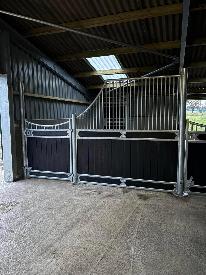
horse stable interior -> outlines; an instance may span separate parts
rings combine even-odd
[[[2,156],[0,178],[0,238],[2,244],[0,266],[0,274],[205,274],[206,263],[205,208],[206,183],[204,174],[206,149],[206,124],[188,120],[186,108],[188,101],[206,101],[206,2],[202,0],[98,0],[42,0],[24,1],[0,0],[0,92],[1,142]]]

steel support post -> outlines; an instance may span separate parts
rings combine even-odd
[[[178,169],[177,178],[176,195],[180,196],[184,196],[188,194],[185,193],[186,182],[185,181],[185,167],[186,147],[186,97],[186,92],[187,88],[186,85],[187,73],[185,68],[184,68],[180,70],[179,90],[180,96],[179,118],[179,134],[178,155]]]
[[[20,103],[21,121],[21,132],[22,144],[23,162],[23,166],[24,178],[27,178],[28,176],[27,168],[28,168],[27,154],[27,150],[25,134],[25,107],[24,94],[24,90],[23,83],[21,82],[19,83],[20,99]]]
[[[77,143],[76,126],[76,115],[74,114],[72,114],[72,172],[73,176],[72,178],[73,184],[77,184],[78,183],[77,166]]]

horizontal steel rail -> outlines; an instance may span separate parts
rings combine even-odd
[[[122,177],[105,176],[99,175],[83,174],[78,174],[78,177],[83,177],[98,178],[105,179],[122,180],[127,181],[142,182],[146,183],[163,184],[174,185],[177,183],[175,182],[158,181],[150,179],[149,180],[143,179],[126,178]]]

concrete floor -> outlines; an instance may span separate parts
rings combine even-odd
[[[83,274],[180,274],[191,275],[206,274],[206,197],[192,197],[181,200],[171,195],[160,193],[147,193],[135,191],[127,191],[103,187],[77,187],[65,182],[38,180],[28,180],[9,184],[0,183],[0,274]]]

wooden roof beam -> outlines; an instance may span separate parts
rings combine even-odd
[[[173,14],[178,14],[182,12],[182,5],[183,4],[179,3],[178,4],[174,4],[159,6],[157,7],[144,9],[125,12],[117,13],[119,14],[109,15],[93,18],[66,22],[63,24],[60,25],[66,27],[73,29],[85,29],[99,27],[107,25],[117,24],[125,22],[135,21],[145,19]],[[65,32],[67,31],[51,27],[38,27],[40,28],[35,28],[30,31],[24,36],[31,37],[48,35]]]
[[[105,70],[101,70],[85,72],[78,73],[74,75],[74,76],[78,78],[85,77],[97,76],[106,75],[122,74],[127,73],[141,73],[150,71],[157,68],[153,67],[133,67],[133,68],[115,69]]]
[[[151,66],[145,66],[141,67],[136,67],[119,69],[101,70],[91,71],[85,72],[81,72],[74,75],[77,78],[90,77],[94,76],[109,75],[119,74],[136,73],[142,73],[157,69],[159,67]],[[187,68],[202,68],[206,67],[206,61],[203,61],[199,62],[193,62],[189,64],[188,64]]]
[[[61,56],[55,57],[56,61],[61,62],[65,62],[70,60],[74,60],[87,58],[92,57],[105,56],[114,54],[115,55],[128,54],[140,52],[141,50],[134,47],[117,47],[119,48],[114,48],[98,50],[86,51],[81,52],[77,53],[73,53]],[[180,43],[179,39],[174,41],[170,41],[162,42],[155,43],[145,44],[143,46],[148,49],[154,49],[158,50],[169,49],[179,48],[180,47]]]
[[[113,15],[109,15],[93,18],[80,20],[76,21],[69,21],[60,25],[66,27],[73,29],[85,29],[98,27],[126,22],[134,21],[163,16],[174,14],[178,14],[182,13],[182,3],[178,3],[176,4],[172,4],[166,5],[150,8],[119,13]],[[25,36],[28,37],[35,37],[55,34],[65,32],[67,30],[63,30],[52,27],[39,27],[30,30]],[[206,9],[206,5],[203,4],[198,6],[191,9],[192,12],[194,12]]]
[[[41,94],[36,94],[32,92],[28,91],[27,91],[23,94],[27,97],[28,97],[36,98],[44,100],[49,100],[58,101],[66,103],[71,103],[83,105],[89,105],[89,102],[73,99],[67,98],[56,97],[52,96],[48,96]],[[14,95],[16,96],[20,96],[18,95],[20,94],[15,92]]]
[[[88,58],[93,57],[105,56],[110,55],[114,55],[131,54],[141,52],[140,50],[134,47],[119,47],[115,48],[97,50],[85,51],[75,53],[65,54],[67,55],[58,56],[54,59],[58,62],[66,62],[72,60],[76,60]],[[164,50],[165,49],[175,49],[180,48],[180,42],[179,40],[175,40],[173,41],[159,42],[155,43],[145,44],[143,46],[148,49]],[[206,45],[206,38],[199,38],[194,40],[192,44],[186,46],[188,47],[192,47]]]

